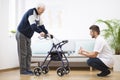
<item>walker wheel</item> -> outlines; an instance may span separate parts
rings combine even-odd
[[[43,74],[47,74],[49,71],[49,67],[45,66],[42,67],[42,72]]]
[[[66,73],[67,75],[70,71],[70,67],[66,66],[65,69],[66,69]]]
[[[36,76],[40,76],[42,71],[41,67],[37,67],[34,69],[34,73]]]
[[[64,75],[66,71],[65,68],[61,67],[60,66],[57,70],[58,77],[59,76],[63,76]]]

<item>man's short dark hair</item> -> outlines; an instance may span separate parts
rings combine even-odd
[[[100,31],[99,26],[95,25],[91,25],[93,26],[90,26],[89,30],[90,28],[90,30],[95,31],[99,34],[100,34]]]

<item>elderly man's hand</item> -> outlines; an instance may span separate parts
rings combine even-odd
[[[40,35],[41,37],[45,37],[45,33],[43,32],[41,32]]]

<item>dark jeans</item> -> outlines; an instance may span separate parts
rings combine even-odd
[[[101,71],[105,71],[109,69],[99,58],[90,58],[87,60],[87,64],[92,67]]]

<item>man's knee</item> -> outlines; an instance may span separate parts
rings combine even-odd
[[[88,59],[87,62],[88,65],[91,66],[92,66],[93,62],[92,59]]]

